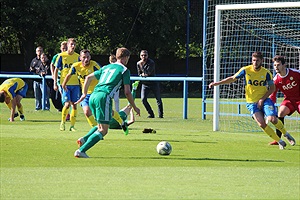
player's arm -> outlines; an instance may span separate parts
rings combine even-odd
[[[55,81],[54,73],[55,67],[53,63],[50,64],[50,69],[53,81],[54,80]]]
[[[124,93],[128,101],[138,116],[139,114],[140,116],[140,110],[136,105],[134,101],[133,97],[131,93],[130,85],[129,84],[125,84],[127,85],[124,85]]]
[[[96,78],[93,72],[92,74],[88,75],[85,79],[84,86],[83,84],[82,94],[80,98],[77,102],[74,103],[77,104],[84,100],[85,96],[86,97],[88,89],[89,86],[93,79],[94,81]]]
[[[58,84],[57,86],[58,76],[58,68],[55,67],[54,72],[54,79],[53,77],[54,81],[53,88],[56,92],[58,89]]]
[[[237,79],[233,76],[229,76],[231,77],[228,77],[222,80],[217,82],[213,82],[209,84],[209,88],[211,88],[211,87],[225,84],[229,84],[236,81]]]
[[[257,107],[260,109],[261,109],[265,100],[274,92],[276,87],[272,79],[271,80],[267,80],[268,84],[268,86],[269,86],[267,91],[264,96],[260,99],[259,100],[257,103]]]
[[[133,111],[133,109],[131,109],[130,112],[130,118],[127,122],[128,126],[134,123],[135,121],[135,117]]]
[[[52,77],[53,80],[56,81],[54,75],[54,71],[56,67],[55,68],[55,63],[58,56],[58,54],[57,54],[55,55],[54,55],[51,61],[50,65],[50,69]]]
[[[67,90],[66,86],[72,75],[75,69],[76,68],[72,67],[71,68],[68,73],[65,77],[63,83],[62,82],[62,87],[66,92]]]
[[[16,111],[16,97],[14,97],[11,101],[11,109],[10,122],[13,122],[14,120],[14,115]]]
[[[274,83],[275,87],[275,88],[274,92],[270,95],[270,98],[273,102],[275,104],[277,99],[277,95],[278,89]]]

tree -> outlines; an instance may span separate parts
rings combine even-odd
[[[113,50],[121,46],[125,46],[130,49],[133,53],[137,53],[142,49],[147,49],[154,57],[159,58],[160,55],[175,55],[184,57],[186,38],[186,1],[178,0],[137,0],[133,2],[128,0],[91,0],[87,1],[79,0],[53,0],[49,1],[45,0],[7,0],[1,2],[1,53],[20,53],[25,55],[24,65],[27,67],[34,56],[36,46],[40,45],[43,46],[47,53],[52,54],[59,51],[59,43],[69,37],[74,37],[77,39],[78,49],[87,48],[91,50],[93,54],[100,54],[107,55]],[[200,47],[200,43],[193,41],[192,45],[197,51]],[[203,26],[197,26],[201,29]]]

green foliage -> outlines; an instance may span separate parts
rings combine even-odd
[[[299,188],[299,144],[293,147],[288,146],[286,150],[279,150],[277,146],[268,146],[269,137],[262,133],[246,133],[212,132],[212,119],[204,120],[199,119],[201,110],[201,99],[195,98],[189,100],[189,113],[187,121],[182,119],[182,99],[164,98],[165,118],[147,119],[147,115],[139,100],[135,101],[141,109],[142,117],[137,117],[136,123],[131,126],[129,135],[125,136],[121,130],[110,130],[106,137],[87,152],[91,159],[78,159],[73,157],[73,153],[77,148],[76,140],[88,131],[89,127],[81,109],[79,108],[76,125],[78,132],[59,131],[60,115],[52,106],[50,111],[34,112],[34,99],[22,99],[27,121],[21,122],[17,119],[13,124],[7,121],[9,113],[5,105],[0,104],[1,133],[0,138],[0,162],[1,190],[0,199],[298,199],[300,193]],[[173,148],[171,156],[161,156],[156,153],[155,147],[162,139],[170,142]],[[157,134],[142,134],[144,128],[156,128]],[[300,137],[299,133],[292,133],[298,142]],[[126,100],[121,98],[121,106],[127,104]],[[155,99],[150,99],[150,104],[155,105]]]
[[[185,57],[185,51],[186,35],[186,1],[176,0],[171,1],[165,0],[157,0],[153,1],[145,0],[130,1],[118,0],[93,0],[89,1],[75,0],[71,1],[63,0],[41,1],[34,0],[26,1],[16,0],[18,1],[7,1],[1,2],[1,29],[2,40],[0,51],[2,53],[25,53],[25,56],[31,59],[34,54],[34,50],[37,45],[43,46],[46,52],[58,51],[60,42],[65,38],[74,37],[78,40],[78,49],[87,48],[95,54],[107,55],[119,46],[125,46],[130,49],[135,55],[142,49],[146,49],[157,58],[161,55],[175,55],[180,58]],[[201,41],[193,36],[191,36],[191,48],[192,56],[198,56]],[[194,14],[193,19],[198,19],[193,27],[203,28],[199,24],[199,15]],[[202,4],[198,4],[197,9],[202,9]]]

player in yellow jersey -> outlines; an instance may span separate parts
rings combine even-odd
[[[291,138],[291,135],[286,131],[282,122],[278,120],[275,105],[269,97],[275,90],[275,86],[273,81],[272,74],[266,68],[262,67],[263,57],[262,52],[254,52],[252,55],[252,65],[247,66],[243,67],[235,74],[222,80],[217,82],[213,82],[209,84],[209,88],[220,85],[225,84],[229,84],[235,81],[240,78],[245,78],[245,88],[247,108],[251,113],[253,118],[265,133],[278,142],[280,150],[286,148],[286,143],[281,139],[277,135],[273,129],[265,122],[264,115],[267,117],[268,121],[272,123],[279,130],[283,133],[286,138]]]
[[[66,86],[73,75],[76,75],[80,82],[83,89],[84,80],[85,82],[85,77],[94,72],[100,69],[101,66],[96,62],[92,60],[91,59],[90,51],[86,49],[82,49],[80,53],[80,60],[82,61],[74,63],[65,78],[63,84],[62,82],[62,87],[64,90],[68,90]],[[97,125],[97,123],[95,120],[89,107],[89,98],[94,89],[94,88],[98,82],[97,80],[93,80],[89,86],[86,98],[81,102],[81,105],[83,109],[85,115],[90,126],[93,127]]]
[[[28,86],[22,79],[18,78],[12,78],[4,81],[0,86],[0,101],[1,103],[5,102],[5,103],[10,110],[11,112],[10,116],[9,121],[12,122],[15,120],[13,119],[19,115],[16,111],[16,107],[17,107],[20,114],[20,120],[24,122],[25,118],[22,104],[21,103],[21,99],[25,97],[27,92]]]
[[[72,75],[68,82],[67,86],[67,90],[61,89],[62,93],[62,102],[64,102],[64,106],[62,110],[62,115],[60,127],[60,130],[64,132],[65,128],[66,117],[68,113],[70,107],[71,105],[72,109],[70,116],[70,131],[76,131],[75,126],[76,119],[77,113],[77,105],[73,104],[79,99],[80,95],[80,87],[78,79],[76,75]],[[54,80],[57,80],[58,75],[58,71],[60,71],[60,80],[59,78],[60,83],[64,83],[63,82],[70,69],[73,64],[74,63],[79,61],[79,54],[75,53],[76,43],[75,39],[73,38],[69,38],[67,42],[67,51],[65,52],[60,53],[57,58],[55,65],[54,76]],[[54,90],[57,91],[58,89],[58,85],[56,81],[54,84]]]

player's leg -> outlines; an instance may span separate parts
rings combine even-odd
[[[97,129],[98,131],[98,127],[97,125],[93,127],[90,129],[90,130],[85,136],[81,137],[77,140],[78,147],[80,148],[88,139]]]
[[[78,105],[74,104],[74,102],[71,102],[71,107],[72,109],[70,115],[70,126],[69,131],[76,131],[75,126],[77,114],[77,106]]]
[[[284,99],[284,101],[280,107],[278,115],[279,122],[282,122],[283,127],[284,125],[284,118],[286,115],[290,115],[293,114],[296,109],[296,104],[294,104],[290,101],[289,100],[285,101]],[[293,147],[296,143],[294,138],[288,133],[284,135],[284,136]],[[276,129],[277,131],[278,129],[281,134],[281,132],[277,127]]]
[[[74,102],[78,101],[80,97],[80,89],[79,85],[74,85],[76,86],[67,86],[70,91],[70,95],[71,105],[72,105],[71,107],[72,109],[70,115],[70,126],[69,130],[72,131],[76,131],[75,126],[77,114],[77,105],[74,104]]]
[[[109,126],[110,115],[105,115],[105,112],[101,112],[108,109],[111,114],[112,110],[112,106],[111,104],[107,105],[106,103],[107,95],[103,93],[95,93],[91,95],[90,100],[90,104],[89,104],[98,124],[97,130],[90,135],[87,140],[79,149],[75,151],[74,155],[75,157],[84,158],[88,158],[88,157],[85,152],[95,145],[95,144],[101,140],[103,140],[103,137],[107,134]]]
[[[141,99],[143,104],[147,111],[149,115],[148,118],[154,118],[155,116],[153,111],[148,101],[147,100],[148,96],[150,92],[150,90],[149,86],[148,86],[144,84],[142,84],[141,95]]]
[[[20,114],[20,120],[23,121],[25,120],[24,112],[23,107],[21,103],[22,98],[25,98],[27,93],[28,87],[29,86],[25,83],[24,87],[22,88],[16,93],[17,95],[16,94],[17,100],[17,105],[18,111]]]
[[[121,125],[123,122],[122,118],[121,118],[119,113],[117,111],[113,110],[112,113],[112,118],[114,119]]]
[[[95,119],[89,106],[89,101],[90,95],[89,93],[81,103],[81,105],[83,109],[84,114],[90,126],[93,127],[97,125],[97,123]]]
[[[250,112],[257,123],[262,130],[273,139],[278,142],[280,142],[280,148],[283,149],[286,145],[276,134],[274,130],[267,124],[266,123],[265,121],[263,112],[259,109],[258,110],[257,104],[253,103],[247,103],[247,108]]]
[[[138,87],[140,81],[136,81],[132,84],[132,89],[131,91],[134,101],[136,97],[136,91]]]
[[[278,118],[282,123],[283,125],[284,123],[284,117],[290,113],[290,111],[288,107],[284,105],[281,105],[279,108],[278,114]],[[276,127],[276,134],[277,134],[280,139],[282,135],[282,132],[278,129]],[[268,143],[271,145],[275,145],[279,144],[275,141]]]
[[[291,145],[293,145],[295,144],[295,140],[292,137],[286,130],[283,124],[279,119],[278,121],[276,110],[274,104],[271,99],[267,98],[264,102],[264,106],[263,107],[265,115],[267,116],[269,121],[284,135],[284,137],[288,138],[289,141]],[[281,149],[282,149],[282,146],[285,146],[280,144],[282,143],[283,144],[281,138],[280,141],[276,141],[278,142]],[[279,138],[277,134],[275,135]]]
[[[33,82],[33,87],[35,99],[35,109],[36,111],[41,109],[41,97],[42,97],[40,89],[40,83],[36,81]]]
[[[119,95],[119,90],[115,93],[114,98],[114,106],[116,111],[118,112],[120,110]]]
[[[112,112],[112,118],[116,120],[118,122],[122,129],[125,135],[128,135],[129,133],[128,126],[126,122],[122,119],[119,113],[120,112],[118,112],[114,110]]]
[[[66,117],[69,112],[70,104],[71,106],[70,97],[70,92],[68,88],[68,91],[66,91],[62,89],[61,92],[62,90],[62,101],[64,106],[63,106],[61,114],[61,119],[60,130],[63,131],[65,130],[65,127]]]
[[[18,111],[20,114],[20,120],[23,121],[25,120],[23,107],[21,103],[21,99],[24,98],[20,95],[16,95],[16,104]]]
[[[152,90],[155,96],[158,108],[158,110],[159,118],[163,118],[163,105],[161,97],[160,88],[159,82],[155,82],[154,87],[153,85],[153,90]]]

